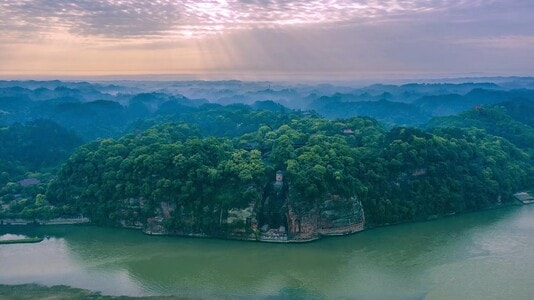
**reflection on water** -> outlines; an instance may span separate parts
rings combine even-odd
[[[0,283],[15,284],[32,282],[49,285],[61,284],[93,290],[115,295],[168,295],[198,296],[223,295],[228,298],[241,297],[281,296],[290,298],[355,297],[369,299],[404,299],[479,298],[522,298],[534,293],[529,280],[534,274],[534,206],[528,206],[456,216],[432,222],[396,226],[371,230],[347,237],[331,238],[307,244],[270,244],[203,239],[146,236],[137,231],[83,226],[72,226],[0,228],[0,235],[7,233],[31,236],[51,236],[40,244],[0,245]]]
[[[138,288],[136,283],[130,280],[127,271],[119,269],[109,269],[104,272],[97,270],[89,263],[77,256],[76,252],[71,252],[66,238],[49,238],[38,244],[32,244],[36,247],[26,247],[30,244],[18,244],[7,247],[0,247],[0,283],[7,284],[37,283],[47,285],[56,285],[60,284],[78,287],[114,294],[143,295],[142,290]]]

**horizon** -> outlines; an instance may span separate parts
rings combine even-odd
[[[89,75],[79,76],[54,76],[50,75],[34,76],[29,75],[19,76],[14,76],[0,75],[0,81],[19,81],[23,82],[27,81],[46,82],[54,81],[67,82],[109,83],[126,82],[152,82],[156,83],[171,82],[222,82],[237,81],[245,83],[267,83],[293,85],[315,85],[326,84],[336,86],[346,86],[363,87],[376,84],[393,85],[418,84],[453,84],[476,83],[493,83],[497,84],[501,81],[514,80],[525,80],[534,79],[534,76],[501,75],[489,76],[483,76],[433,77],[424,78],[422,77],[409,77],[409,76],[365,78],[351,79],[344,78],[326,80],[326,79],[309,78],[305,79],[301,77],[292,79],[283,79],[270,77],[266,78],[218,77],[213,77],[197,76],[189,74],[137,74],[133,75],[105,75],[93,76]]]

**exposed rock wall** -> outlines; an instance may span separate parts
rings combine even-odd
[[[365,218],[363,208],[360,201],[355,197],[342,197],[338,195],[328,194],[320,201],[312,202],[301,199],[290,199],[288,183],[280,181],[264,188],[262,198],[251,202],[245,207],[233,207],[222,209],[210,208],[214,210],[208,213],[211,217],[210,221],[217,230],[205,232],[195,227],[196,220],[193,213],[184,207],[177,207],[173,202],[160,202],[153,210],[150,216],[146,217],[147,208],[144,199],[128,199],[122,202],[119,212],[119,226],[142,229],[147,234],[164,234],[194,236],[210,236],[234,239],[266,241],[267,242],[299,242],[316,240],[322,236],[341,235],[350,234],[363,230],[365,226]]]

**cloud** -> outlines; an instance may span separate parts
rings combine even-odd
[[[79,35],[91,35],[111,37],[155,36],[176,25],[180,19],[179,8],[177,8],[173,1],[121,1],[83,0],[79,1],[53,0],[25,0],[19,1],[1,0],[0,25],[8,30],[25,32],[30,31],[46,32],[51,31],[66,31]]]
[[[480,37],[461,39],[452,42],[459,45],[465,45],[480,48],[507,49],[534,49],[534,36],[516,35],[510,35],[506,36]]]
[[[340,22],[360,22],[368,20],[436,11],[461,7],[470,7],[479,5],[481,1],[423,0],[325,0],[321,1],[317,0],[212,0],[208,1],[144,0],[81,0],[77,1],[59,0],[0,0],[0,25],[6,35],[23,35],[59,31],[81,36],[94,36],[113,39],[132,38],[199,37],[236,30],[259,28],[270,28],[284,26],[300,26],[310,24],[334,24]]]
[[[218,0],[202,1],[182,0],[0,0],[0,72],[67,72],[148,73],[167,72],[277,72],[367,74],[440,72],[444,73],[461,73],[477,71],[498,71],[531,73],[534,66],[532,55],[534,31],[534,2],[530,0],[294,0]]]

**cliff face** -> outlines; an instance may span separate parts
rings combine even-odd
[[[355,197],[345,198],[338,195],[327,194],[323,199],[315,202],[310,202],[303,199],[294,199],[290,197],[284,207],[284,224],[277,228],[260,228],[261,234],[258,240],[265,241],[308,241],[317,239],[323,236],[351,234],[363,230],[365,225],[365,221],[363,209],[359,200]]]
[[[324,202],[321,205],[321,212],[319,218],[318,230],[321,235],[339,235],[350,234],[364,229],[365,219],[363,208],[361,202],[356,199],[356,197],[347,198],[343,198],[337,195],[328,195]]]
[[[118,214],[119,226],[141,229],[148,234],[162,234],[192,236],[209,236],[233,239],[252,240],[271,242],[301,242],[315,240],[323,236],[342,235],[354,233],[363,230],[365,226],[364,212],[360,201],[355,197],[343,197],[329,193],[319,200],[313,201],[291,197],[291,187],[287,182],[280,180],[269,184],[262,188],[254,188],[255,194],[251,202],[240,207],[217,208],[209,207],[203,207],[200,211],[185,207],[177,207],[172,203],[162,201],[155,207],[148,207],[144,199],[129,199],[122,202]],[[200,223],[209,225],[201,227]]]

